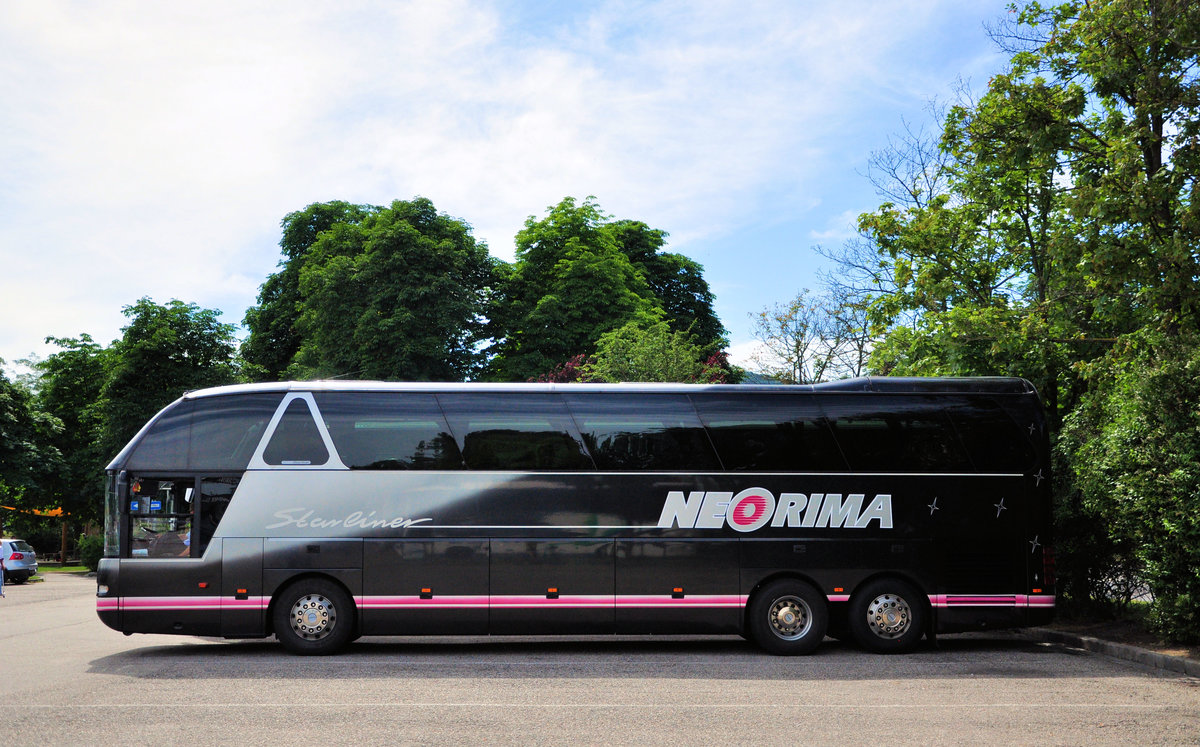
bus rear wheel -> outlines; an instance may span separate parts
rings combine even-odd
[[[327,655],[337,651],[351,640],[355,627],[355,610],[351,598],[339,585],[324,579],[307,579],[292,584],[277,596],[272,617],[275,634],[281,645],[291,653],[303,655]]]
[[[794,579],[780,579],[767,584],[754,597],[748,609],[748,627],[751,636],[758,645],[769,653],[780,655],[799,655],[811,653],[823,640],[828,623],[827,605],[824,596],[809,584]]]
[[[910,583],[897,579],[878,579],[868,583],[855,593],[850,602],[848,613],[848,622],[851,633],[861,646],[876,653],[904,653],[914,649],[925,631],[927,620],[926,604],[919,593]]]

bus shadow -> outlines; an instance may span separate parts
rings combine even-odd
[[[624,636],[596,638],[564,637],[380,637],[359,639],[337,655],[326,657],[298,657],[287,654],[274,640],[189,642],[132,649],[90,661],[89,672],[153,680],[242,678],[247,679],[286,679],[318,676],[325,679],[391,678],[443,680],[462,678],[487,679],[573,679],[798,680],[885,680],[917,676],[929,678],[1049,678],[1092,676],[1070,658],[1090,655],[1060,645],[1034,642],[1018,635],[1002,633],[944,636],[910,654],[891,656],[872,654],[850,644],[828,638],[812,656],[772,657],[740,637],[676,637]]]

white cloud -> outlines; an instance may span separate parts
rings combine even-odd
[[[860,210],[847,210],[835,216],[830,217],[824,230],[812,230],[809,234],[812,239],[826,243],[840,243],[857,235],[857,221],[860,214],[866,211]]]
[[[833,2],[793,5],[759,2],[605,2],[585,7],[544,5],[536,18],[522,2],[363,2],[334,5],[300,2],[172,4],[133,0],[95,5],[51,1],[0,4],[0,164],[0,261],[0,356],[12,359],[39,347],[42,336],[89,332],[103,343],[118,334],[121,306],[147,294],[162,302],[172,297],[226,310],[225,321],[238,321],[277,260],[278,220],[311,202],[335,199],[377,203],[424,194],[442,210],[470,221],[497,256],[511,257],[511,239],[526,218],[565,197],[594,194],[610,214],[639,218],[671,232],[674,248],[703,250],[705,240],[813,207],[823,171],[841,160],[847,132],[859,126],[879,97],[910,97],[926,83],[905,69],[900,56],[952,3]]]

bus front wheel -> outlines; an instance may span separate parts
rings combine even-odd
[[[324,655],[334,653],[351,640],[355,626],[355,610],[351,598],[339,585],[324,579],[306,579],[290,585],[277,597],[273,613],[274,632],[281,645],[291,653],[303,655]]]
[[[823,640],[828,623],[828,612],[825,597],[809,584],[794,579],[780,579],[767,584],[754,596],[748,611],[748,626],[751,636],[760,647],[770,653],[778,655],[799,655],[811,653]]]
[[[850,631],[861,646],[876,653],[901,653],[910,651],[915,648],[926,628],[927,614],[924,600],[912,585],[899,579],[878,579],[868,583],[852,597],[848,611],[848,620]]]

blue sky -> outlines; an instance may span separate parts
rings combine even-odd
[[[238,323],[278,261],[279,220],[310,203],[337,199],[376,204],[425,195],[442,211],[467,220],[496,257],[512,259],[513,237],[526,219],[567,196],[594,196],[609,215],[643,221],[670,234],[669,248],[703,263],[738,360],[750,351],[752,313],[819,284],[815,245],[838,246],[852,234],[854,217],[881,202],[864,175],[868,158],[908,121],[923,125],[929,100],[951,98],[958,78],[979,89],[1004,63],[982,26],[1004,15],[1004,2],[927,1],[703,2],[259,2],[60,2],[0,3],[0,357],[7,361],[52,352],[41,340],[87,333],[104,345],[120,335],[121,308],[146,295],[160,302],[176,298],[223,311],[225,322]]]

